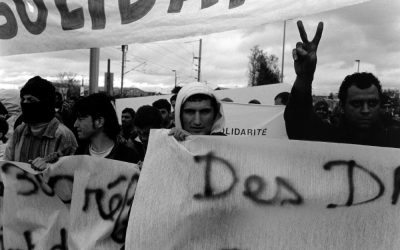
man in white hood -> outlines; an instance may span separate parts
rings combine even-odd
[[[174,136],[178,140],[185,140],[188,135],[224,135],[222,132],[225,122],[222,104],[214,94],[214,91],[204,83],[194,82],[196,83],[191,83],[183,87],[179,92],[176,100],[175,109],[175,121],[176,127],[172,129],[169,134]]]

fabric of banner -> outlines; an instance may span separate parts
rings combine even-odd
[[[252,0],[208,0],[194,1],[172,0],[145,0],[131,1],[127,0],[111,1],[88,1],[70,0],[68,1],[6,1],[0,3],[0,14],[3,18],[0,27],[0,55],[7,55],[48,51],[111,46],[133,43],[142,43],[212,33],[258,25],[299,17],[368,1],[369,0],[301,0],[283,0],[279,1],[271,0],[256,1]]]
[[[2,215],[4,229],[3,234],[5,249],[27,249],[31,250],[54,249],[60,250],[65,249],[101,249],[108,250],[121,248],[125,240],[125,233],[130,209],[139,176],[139,170],[137,165],[118,161],[87,156],[71,156],[62,158],[41,175],[32,170],[29,164],[13,162],[1,162],[1,174],[4,185],[4,195]]]
[[[189,137],[187,141],[179,143],[165,132],[153,130],[131,212],[127,234],[126,249],[303,249],[367,249],[374,250],[400,249],[400,213],[398,207],[398,199],[400,192],[400,158],[398,149],[315,142],[292,141],[250,137],[208,136]]]

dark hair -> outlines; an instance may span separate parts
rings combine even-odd
[[[135,117],[135,113],[134,109],[130,108],[126,108],[122,110],[122,113],[129,113],[133,119]]]
[[[120,128],[117,117],[116,112],[111,102],[111,99],[106,95],[102,93],[96,93],[83,98],[77,101],[74,107],[74,112],[77,117],[84,117],[91,116],[93,120],[103,117],[104,119],[104,132],[110,139],[115,140],[120,131]]]
[[[212,97],[208,95],[204,94],[195,94],[193,95],[188,97],[184,103],[182,104],[181,109],[182,109],[185,103],[188,102],[197,102],[205,100],[210,100],[211,102],[211,106],[213,107],[214,113],[214,118],[216,117],[219,112],[219,106],[215,97]],[[182,115],[182,112],[181,113]]]
[[[289,99],[289,97],[290,93],[288,92],[282,92],[278,94],[277,94],[274,99],[275,100],[279,98],[281,99],[281,103],[285,105],[286,105]]]
[[[160,112],[157,108],[147,105],[143,105],[145,106],[142,106],[137,110],[136,115],[134,121],[134,125],[139,128],[151,127],[152,128],[161,128],[162,121],[162,117]]]
[[[221,101],[226,102],[232,102],[234,101],[230,98],[228,97],[224,97],[226,98],[221,99]]]
[[[55,97],[56,95],[55,88],[51,82],[38,76],[35,76],[27,81],[27,83],[21,88],[20,92],[20,96],[21,98],[25,95],[29,94],[38,98],[41,102],[45,102],[48,105],[54,109],[55,105]]]
[[[249,104],[261,104],[260,101],[257,100],[257,99],[253,99],[249,101]]]
[[[152,103],[152,106],[158,109],[166,109],[170,114],[171,110],[171,104],[165,99],[160,99]]]
[[[1,118],[0,119],[0,132],[3,133],[3,137],[0,138],[0,139],[4,144],[7,140],[7,138],[5,137],[9,129],[9,126],[6,120],[7,119]]]
[[[175,94],[170,97],[170,102],[174,101],[175,99],[176,101],[177,95],[178,94]]]
[[[353,85],[360,89],[366,89],[372,86],[372,85],[376,86],[376,87],[378,91],[380,100],[382,100],[382,88],[379,80],[371,73],[366,72],[358,73],[358,72],[351,75],[346,76],[342,83],[340,87],[338,96],[341,103],[344,104],[346,100],[347,96],[348,89]]]

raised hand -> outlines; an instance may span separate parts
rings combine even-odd
[[[308,41],[307,34],[301,21],[298,21],[297,24],[300,35],[302,42],[298,42],[295,49],[293,49],[292,53],[294,61],[294,66],[297,76],[302,77],[313,77],[316,68],[317,60],[317,49],[322,35],[323,27],[323,23],[321,22],[319,23],[317,28],[316,33],[312,41]]]

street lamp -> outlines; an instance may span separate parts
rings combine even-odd
[[[173,70],[171,71],[175,73],[175,89],[177,86],[177,74],[176,70]]]
[[[360,65],[360,61],[361,60],[357,59],[354,61],[357,62],[358,66],[357,67],[357,72],[359,72]]]

